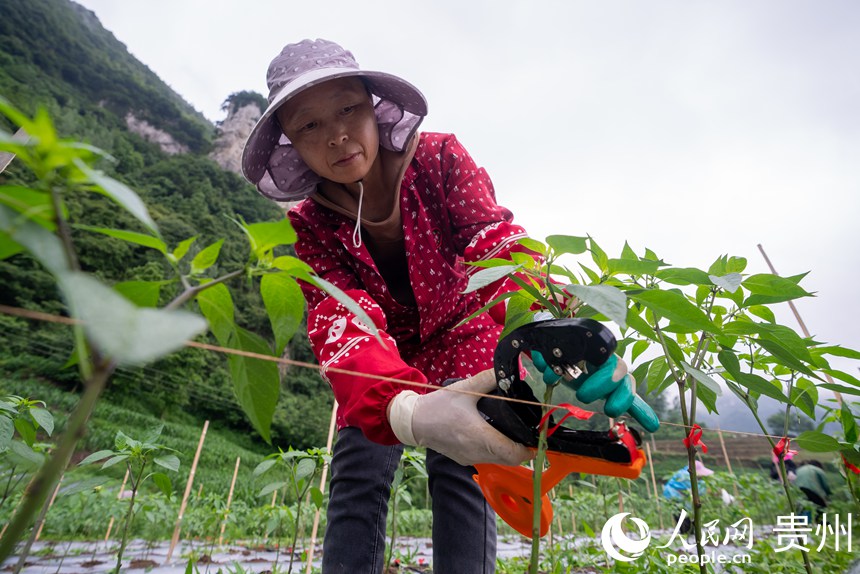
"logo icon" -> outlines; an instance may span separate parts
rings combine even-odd
[[[610,517],[603,527],[601,534],[601,542],[608,555],[617,561],[630,562],[641,556],[649,545],[651,540],[650,528],[642,519],[630,516],[630,520],[638,527],[639,539],[631,539],[623,530],[622,523],[631,513],[623,512]]]

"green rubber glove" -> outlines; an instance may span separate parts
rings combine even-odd
[[[655,432],[659,427],[659,421],[654,410],[635,393],[635,380],[628,373],[616,381],[612,379],[619,360],[617,355],[612,355],[599,369],[588,363],[588,373],[583,372],[577,379],[569,380],[563,378],[562,383],[576,391],[577,400],[589,404],[599,399],[605,399],[603,410],[607,416],[615,418],[625,413],[630,414],[647,432]],[[542,372],[543,382],[548,385],[556,384],[561,377],[552,370],[538,351],[531,351],[532,361],[537,369]]]

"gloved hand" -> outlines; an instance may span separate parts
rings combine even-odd
[[[487,394],[496,388],[495,376],[491,368],[468,379],[463,380],[421,396],[413,391],[403,391],[394,397],[388,407],[388,418],[395,435],[404,444],[430,448],[465,466],[481,463],[490,463],[515,466],[534,457],[534,452],[526,447],[507,438],[485,421],[476,407],[479,397],[457,391],[468,391]]]
[[[615,418],[627,412],[647,431],[654,432],[659,428],[659,421],[654,410],[637,395],[635,379],[627,373],[627,364],[616,355],[612,355],[605,363],[598,368],[588,365],[589,372],[581,374],[577,379],[564,379],[563,384],[575,390],[577,399],[586,404],[601,398],[605,399],[604,412],[607,416]],[[532,351],[532,361],[543,374],[543,382],[549,385],[555,384],[561,376],[553,372],[539,352]]]

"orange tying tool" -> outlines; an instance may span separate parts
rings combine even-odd
[[[499,342],[494,359],[498,388],[493,394],[537,402],[530,388],[521,378],[519,372],[519,352],[539,351],[556,373],[574,376],[586,365],[599,366],[614,353],[616,342],[614,336],[601,324],[589,319],[560,319],[533,323],[519,328]],[[542,474],[540,536],[547,534],[554,510],[546,494],[571,472],[579,472],[633,479],[639,476],[646,461],[639,434],[619,420],[610,430],[604,432],[568,429],[557,424],[547,438],[547,459],[549,466]],[[534,506],[534,492],[533,471],[523,466],[513,467],[491,464],[477,464],[475,478],[488,502],[505,522],[526,537],[531,537]],[[489,423],[511,439],[536,449],[543,418],[539,406],[484,398],[479,401],[478,407]]]

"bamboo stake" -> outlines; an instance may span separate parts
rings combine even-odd
[[[61,477],[56,486],[47,507],[45,511],[45,516],[49,512],[56,498],[62,482],[63,477]],[[34,542],[39,540],[43,529],[45,521],[43,517],[39,524],[38,530],[34,539]]]
[[[578,533],[577,530],[575,512],[575,508],[574,510],[575,505],[571,505],[571,516],[572,528],[573,536],[576,537]],[[572,500],[573,496],[573,489],[572,485],[569,485],[569,494]]]
[[[727,451],[721,429],[718,428],[717,430],[722,450],[727,467],[730,474],[734,477],[734,474]],[[732,480],[735,498],[738,502],[740,500],[738,488],[736,480]]]
[[[654,468],[652,460],[650,445],[645,443],[647,455],[647,458],[651,476],[651,481],[653,488],[654,496],[657,502],[658,514],[660,521],[660,529],[665,529],[664,524],[660,498],[658,492]]]
[[[209,424],[209,420],[206,420],[203,427],[195,455],[193,460],[179,512],[175,525],[169,549],[166,558],[165,563],[169,563],[172,557],[173,552],[178,542],[183,518],[191,490],[193,486],[193,482],[202,449]]]
[[[227,518],[231,504],[240,463],[240,457],[237,457],[233,476],[232,478],[225,510],[225,517],[222,522],[220,532],[218,544],[220,547],[223,543],[223,539],[226,526]]]
[[[310,544],[308,550],[308,557],[306,570],[306,574],[310,574],[312,567],[312,563],[314,555],[316,540],[320,518],[321,510],[318,508],[315,513],[312,529]],[[338,407],[336,399],[333,405],[326,447],[327,451],[331,453],[334,434],[336,423],[336,415]],[[324,495],[327,476],[328,464],[325,464],[321,473],[320,490]]]
[[[0,173],[2,173],[14,159],[17,156],[13,153],[7,152],[0,152]],[[13,137],[13,140],[23,142],[29,141],[29,137],[23,128],[19,128]]]
[[[126,467],[126,471],[120,488],[117,496],[117,500],[121,500],[122,495],[129,476],[129,471]],[[112,516],[110,519],[108,527],[104,539],[106,545],[108,541],[114,524],[115,518]]]
[[[812,337],[792,300],[787,301],[787,302],[806,338]],[[779,276],[773,265],[764,250],[761,244],[757,245],[764,258],[768,266],[773,274]],[[836,391],[832,391],[840,406],[842,405],[843,401],[842,394]],[[825,373],[826,380],[831,384],[836,384],[829,374]]]

